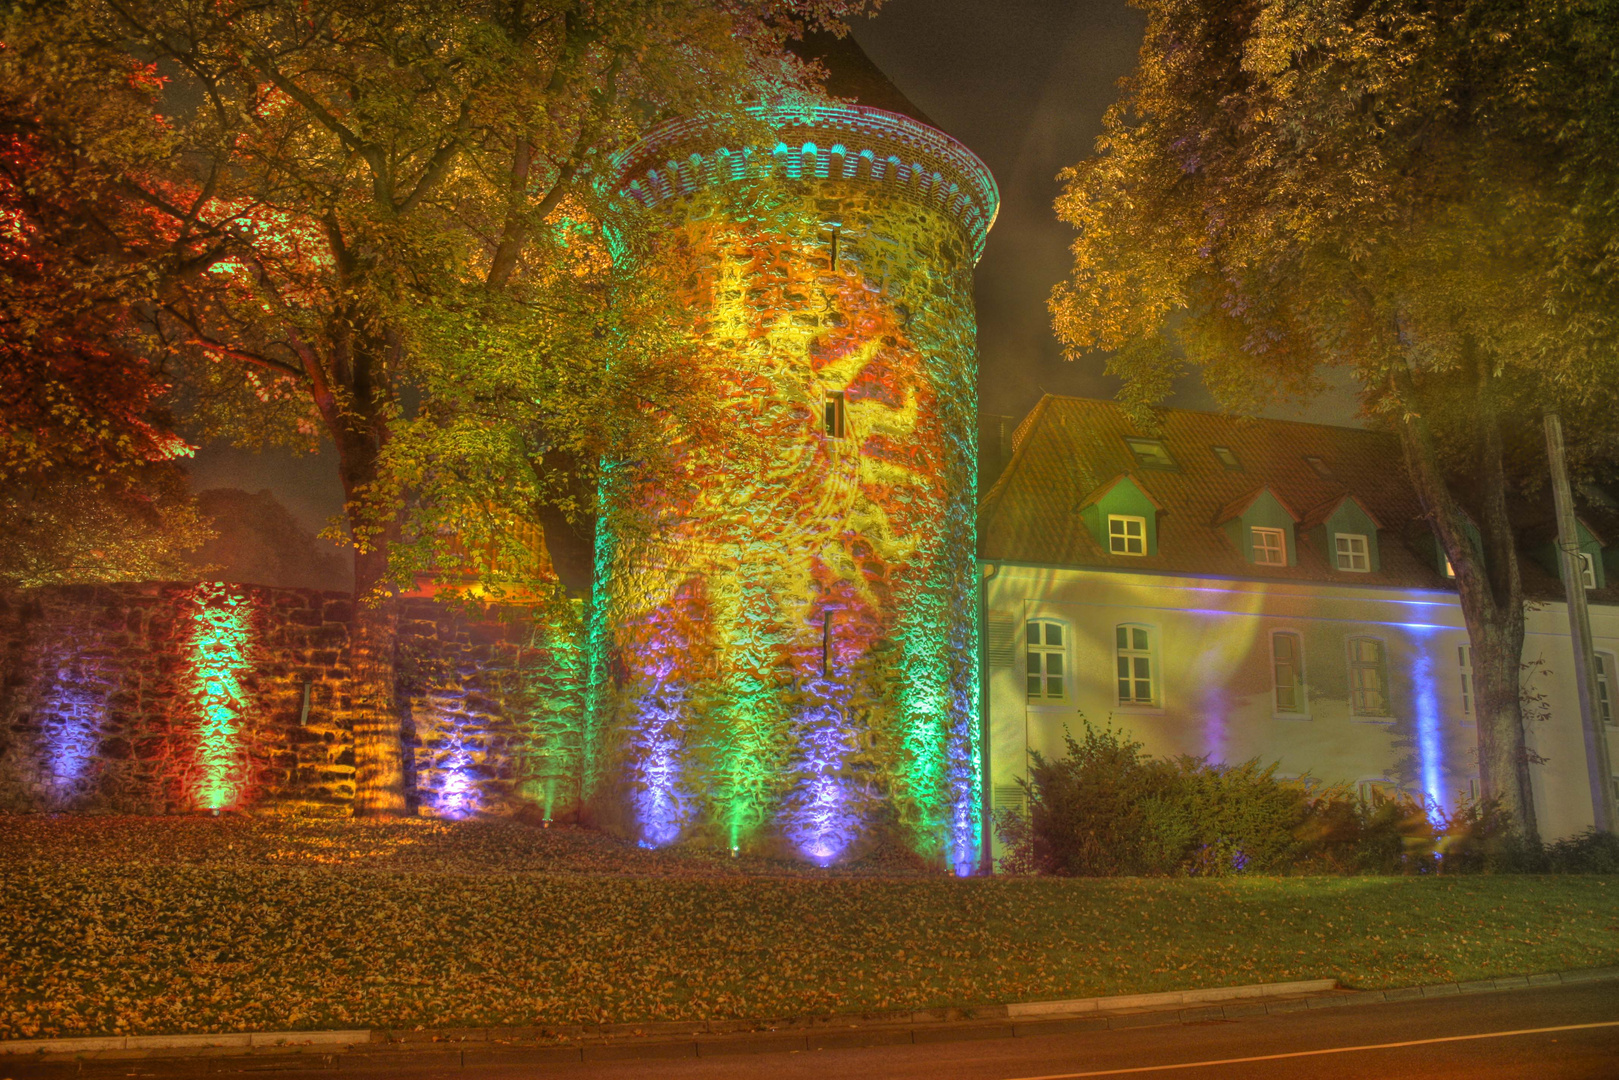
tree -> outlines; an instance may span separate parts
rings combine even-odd
[[[1614,42],[1619,40],[1619,8],[1605,0],[1474,0],[1337,2],[1333,0],[1144,0],[1149,20],[1138,67],[1107,116],[1096,156],[1067,171],[1057,212],[1079,229],[1073,273],[1050,300],[1057,331],[1072,355],[1095,348],[1116,350],[1109,369],[1125,378],[1124,398],[1142,418],[1189,362],[1225,407],[1249,411],[1278,396],[1313,393],[1326,366],[1353,373],[1367,414],[1395,431],[1424,512],[1455,572],[1478,682],[1480,779],[1522,833],[1536,833],[1520,704],[1523,603],[1503,446],[1518,411],[1562,406],[1588,415],[1616,386],[1616,223]]]
[[[670,319],[653,264],[622,272],[637,237],[606,232],[611,194],[597,185],[612,154],[652,123],[676,114],[733,114],[762,92],[802,90],[809,71],[782,51],[786,38],[864,6],[864,0],[553,0],[533,4],[479,0],[163,0],[70,0],[21,6],[5,30],[16,59],[38,78],[56,81],[76,66],[129,70],[130,52],[154,61],[163,78],[168,157],[129,163],[122,188],[145,204],[163,248],[157,291],[145,309],[146,353],[184,361],[206,435],[307,445],[324,436],[336,446],[359,597],[352,650],[357,814],[405,810],[399,722],[393,703],[391,591],[427,565],[499,566],[514,521],[575,504],[603,441],[651,429],[682,401],[672,373],[653,362]]]
[[[85,151],[79,139],[122,141],[126,147],[153,146],[158,133],[146,101],[150,73],[133,64],[121,72],[69,71],[55,87],[37,84],[18,69],[12,50],[0,45],[0,518],[0,582],[21,586],[184,576],[192,570],[185,554],[206,538],[207,529],[193,506],[177,462],[193,450],[174,430],[165,402],[170,387],[161,369],[121,344],[135,306],[150,298],[150,277],[139,247],[125,247],[124,238],[145,233],[142,209],[118,189],[117,174],[104,156]],[[122,248],[122,258],[103,257]]]

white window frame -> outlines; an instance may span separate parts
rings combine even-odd
[[[1148,554],[1147,522],[1145,517],[1109,514],[1107,519],[1108,531],[1108,550],[1110,554],[1117,554],[1135,557],[1142,557]],[[1129,544],[1133,539],[1139,541],[1140,551],[1128,550]],[[1139,526],[1139,536],[1131,536],[1128,529],[1131,524]],[[1115,533],[1114,524],[1120,524],[1119,530]]]
[[[1476,693],[1470,644],[1462,644],[1457,647],[1458,653],[1461,711],[1464,723],[1474,723]]]
[[[1302,634],[1295,630],[1279,628],[1270,632],[1272,697],[1273,714],[1280,717],[1299,718],[1308,717],[1308,699]],[[1292,689],[1297,697],[1293,708],[1283,707],[1280,697],[1282,689],[1281,666],[1283,662],[1276,650],[1277,639],[1285,637],[1291,639],[1291,645],[1295,652],[1289,662],[1293,669]]]
[[[1380,638],[1363,635],[1355,635],[1346,640],[1346,654],[1348,677],[1348,694],[1351,714],[1356,717],[1385,720],[1392,718],[1393,712],[1389,681],[1389,660],[1387,643]],[[1358,699],[1368,691],[1367,687],[1357,685],[1357,672],[1369,671],[1376,672],[1380,684],[1375,690],[1381,697],[1382,712],[1378,712],[1363,708]],[[1374,665],[1356,657],[1356,644],[1361,642],[1371,643],[1377,646],[1379,659]]]
[[[1026,700],[1032,703],[1062,702],[1067,700],[1068,658],[1068,643],[1072,640],[1070,627],[1065,623],[1051,618],[1031,617],[1025,621],[1025,682]],[[1041,628],[1039,642],[1035,641],[1033,631],[1037,627],[1055,627],[1061,640],[1055,645],[1046,644],[1047,631]],[[1051,685],[1054,680],[1057,685],[1057,694],[1051,694]],[[1055,660],[1056,673],[1051,670]]]
[[[1282,529],[1255,526],[1250,529],[1254,565],[1286,566],[1288,562],[1286,532]],[[1261,540],[1276,540],[1276,545],[1261,544]]]
[[[1613,654],[1598,651],[1594,653],[1595,667],[1593,674],[1597,696],[1595,704],[1599,719],[1611,726],[1619,722],[1619,711],[1616,707],[1614,692],[1616,680],[1615,673],[1619,671]]]
[[[1335,566],[1338,571],[1363,573],[1370,572],[1370,545],[1368,536],[1364,534],[1334,533],[1334,544]],[[1355,565],[1357,558],[1363,565]]]
[[[1580,580],[1583,587],[1588,590],[1597,588],[1594,560],[1590,553],[1581,551],[1576,553],[1579,567]]]
[[[1125,623],[1115,626],[1115,687],[1118,704],[1122,707],[1156,707],[1162,698],[1156,644],[1156,628],[1143,624]],[[1147,683],[1148,698],[1144,700],[1136,695],[1142,681]],[[1140,678],[1143,663],[1146,670],[1146,679]],[[1121,687],[1120,683],[1128,683],[1128,689]],[[1121,634],[1124,638],[1124,644],[1120,645]],[[1144,640],[1144,646],[1136,644]]]

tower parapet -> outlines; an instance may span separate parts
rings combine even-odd
[[[857,105],[754,109],[750,124],[728,127],[687,119],[658,128],[618,159],[612,179],[628,204],[651,216],[651,234],[690,260],[685,299],[696,356],[693,391],[712,395],[738,440],[729,454],[676,441],[674,474],[652,479],[614,469],[598,531],[588,783],[596,816],[653,846],[686,839],[739,849],[790,851],[822,865],[852,857],[880,838],[897,839],[962,873],[976,864],[980,821],[975,598],[976,348],[971,273],[997,209],[995,182],[976,156],[946,135],[903,115]]]
[[[808,106],[785,109],[754,108],[749,112],[776,134],[774,145],[768,146],[742,138],[725,138],[726,133],[700,120],[677,120],[658,127],[623,154],[614,165],[612,184],[643,207],[653,208],[711,185],[771,179],[852,181],[887,186],[900,198],[936,207],[955,218],[968,239],[971,262],[977,264],[998,208],[998,190],[986,165],[960,143],[941,132],[902,115],[866,106]]]

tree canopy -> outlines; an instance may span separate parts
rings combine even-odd
[[[1581,417],[1589,440],[1610,437],[1616,420],[1607,403],[1619,381],[1619,170],[1615,169],[1619,6],[1603,0],[1474,0],[1341,2],[1337,0],[1146,0],[1148,25],[1138,67],[1108,115],[1096,155],[1066,172],[1057,212],[1079,230],[1073,274],[1051,296],[1055,328],[1071,353],[1113,349],[1110,371],[1124,377],[1123,399],[1143,417],[1190,364],[1223,406],[1243,412],[1319,389],[1328,366],[1352,372],[1369,415],[1398,433],[1424,509],[1456,571],[1491,721],[1480,724],[1480,760],[1486,790],[1534,830],[1517,693],[1523,606],[1503,446],[1515,417],[1561,407]],[[1483,551],[1468,538],[1476,521]]]
[[[680,374],[669,269],[626,221],[616,223],[603,178],[615,152],[662,118],[703,113],[747,124],[746,103],[813,91],[813,72],[784,49],[786,40],[868,6],[866,0],[196,0],[37,0],[12,7],[4,29],[14,79],[81,93],[80,70],[145,90],[159,130],[73,129],[143,211],[144,232],[117,235],[102,258],[111,266],[141,265],[151,288],[134,306],[135,351],[182,372],[202,435],[309,447],[327,437],[336,449],[362,607],[355,626],[357,807],[360,812],[403,810],[398,718],[392,704],[392,622],[379,602],[421,573],[497,575],[528,558],[518,525],[550,514],[554,523],[587,507],[598,461],[658,456],[662,426],[702,401]]]

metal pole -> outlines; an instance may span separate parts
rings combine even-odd
[[[1543,415],[1558,531],[1559,563],[1565,589],[1577,685],[1595,827],[1610,832],[1619,831],[1619,821],[1615,820],[1611,767],[1603,721],[1596,714],[1595,660],[1581,562],[1576,518],[1566,464],[1563,435],[1559,414],[1549,411]]]

